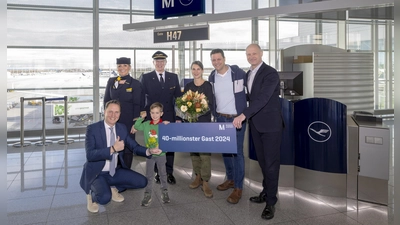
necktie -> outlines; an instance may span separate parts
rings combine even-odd
[[[247,85],[249,93],[251,93],[251,89],[254,78],[254,77],[251,70],[249,70],[248,73],[248,80]]]
[[[164,85],[164,81],[163,74],[159,74],[160,76],[160,82],[163,87]]]
[[[117,155],[113,154],[112,153],[112,158],[110,162],[109,174],[112,176],[114,176],[115,172],[115,166],[116,168],[115,162],[116,164],[115,160],[116,162],[115,156]],[[113,146],[115,142],[115,136],[114,132],[113,127],[110,127],[110,146]]]

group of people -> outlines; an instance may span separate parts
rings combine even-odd
[[[155,70],[142,75],[140,81],[132,78],[129,74],[131,67],[129,58],[117,58],[118,77],[109,79],[106,88],[104,100],[105,106],[104,120],[87,126],[85,145],[87,158],[80,182],[87,195],[87,207],[90,212],[98,212],[100,204],[106,204],[111,201],[122,202],[125,198],[120,194],[127,189],[145,188],[142,206],[148,206],[151,201],[153,182],[160,183],[161,197],[163,203],[170,202],[167,184],[175,184],[176,180],[173,174],[174,152],[163,152],[157,145],[158,123],[186,122],[183,118],[176,117],[174,104],[176,99],[182,95],[177,74],[165,71],[167,55],[159,50],[152,55]],[[255,148],[257,159],[263,175],[263,189],[259,195],[249,198],[252,203],[267,203],[261,215],[262,219],[273,219],[277,197],[280,162],[280,145],[284,126],[279,98],[279,77],[277,71],[262,61],[263,52],[258,44],[250,44],[246,49],[246,56],[251,68],[247,73],[236,65],[227,65],[223,49],[211,50],[210,57],[214,69],[206,82],[203,77],[204,67],[200,61],[194,61],[190,68],[194,80],[184,86],[184,92],[191,91],[203,93],[209,101],[210,111],[198,117],[197,122],[231,122],[236,128],[237,154],[222,154],[226,171],[226,180],[216,188],[220,191],[233,190],[227,198],[228,203],[236,204],[241,199],[245,172],[243,148],[246,126],[248,122]],[[208,183],[211,177],[211,153],[190,153],[193,168],[194,180],[188,186],[193,189],[200,187],[207,198],[213,197],[213,193]],[[133,155],[146,156],[146,177],[130,169]],[[135,140],[135,133],[138,129],[143,131],[146,147],[140,146]]]

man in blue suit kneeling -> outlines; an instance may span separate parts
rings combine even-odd
[[[86,131],[85,144],[86,156],[87,160],[83,168],[80,184],[87,195],[87,208],[90,212],[95,213],[99,211],[99,204],[104,205],[111,201],[120,202],[124,201],[124,197],[119,193],[127,189],[131,189],[144,188],[147,184],[147,180],[145,176],[128,168],[123,161],[123,157],[125,145],[136,155],[151,157],[152,154],[159,154],[162,152],[159,148],[148,149],[140,145],[130,137],[124,124],[118,122],[120,115],[120,103],[116,100],[109,100],[105,106],[105,120],[89,125]]]

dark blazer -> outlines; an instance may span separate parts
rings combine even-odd
[[[100,174],[104,166],[107,159],[111,161],[110,149],[107,145],[106,133],[105,129],[104,120],[89,125],[86,130],[85,144],[86,156],[87,160],[83,167],[83,170],[80,182],[82,188],[88,195],[89,193],[91,184],[94,181],[98,174]],[[124,124],[120,123],[117,123],[115,128],[117,138],[119,135],[120,140],[124,140],[125,145],[125,149],[131,150],[135,155],[146,156],[146,148],[140,145],[127,134],[129,134]],[[118,160],[123,168],[129,169],[125,164],[123,158],[124,151],[120,151],[118,155]]]
[[[141,83],[137,80],[128,75],[125,84],[119,84],[117,88],[114,87],[116,77],[110,78],[107,83],[105,91],[104,100],[104,108],[106,103],[110,100],[117,100],[120,102],[121,110],[120,118],[118,122],[123,123],[127,128],[129,132],[134,123],[132,119],[140,117],[140,111],[144,110],[144,94],[143,89]]]
[[[150,118],[150,106],[155,102],[159,102],[164,106],[162,119],[171,122],[175,122],[176,118],[175,109],[175,99],[181,96],[182,94],[179,82],[178,75],[174,73],[171,73],[166,71],[164,79],[165,81],[163,88],[159,80],[157,72],[153,71],[142,75],[141,80],[145,95],[145,109],[147,112],[147,117]]]
[[[243,113],[249,121],[253,123],[258,132],[276,132],[281,131],[284,125],[282,117],[281,106],[279,98],[280,86],[280,79],[278,74],[276,70],[272,67],[268,65],[263,62],[256,74],[252,86],[252,90],[250,94],[248,93],[249,107],[245,109]],[[246,77],[248,79],[248,73]]]

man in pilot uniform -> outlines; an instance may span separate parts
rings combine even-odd
[[[165,71],[165,67],[167,62],[167,55],[161,51],[157,51],[152,56],[155,69],[148,73],[142,75],[141,80],[145,96],[145,109],[147,113],[148,120],[150,115],[149,110],[150,106],[155,102],[158,102],[162,104],[164,108],[162,119],[165,121],[174,122],[176,121],[175,106],[175,99],[182,95],[181,89],[179,83],[178,74],[172,73]],[[167,178],[168,183],[172,184],[176,184],[176,180],[173,174],[174,152],[167,152],[166,155],[167,160],[166,164]],[[158,184],[160,182],[156,166],[155,169],[155,180]]]

